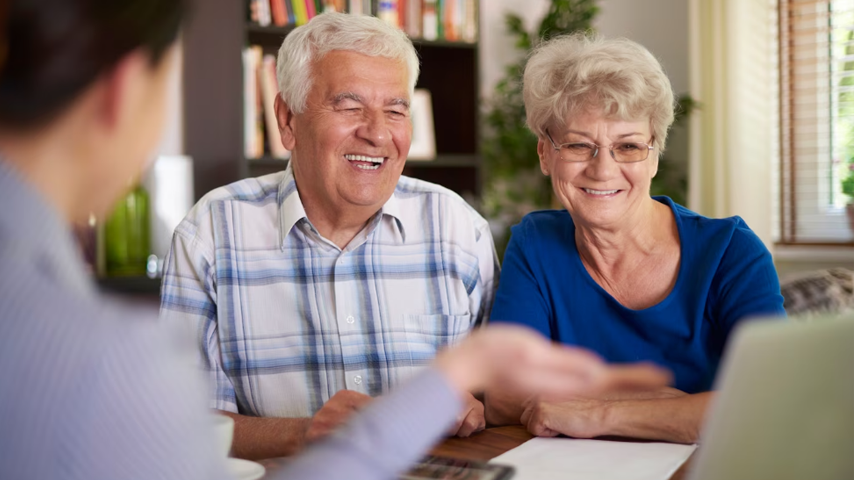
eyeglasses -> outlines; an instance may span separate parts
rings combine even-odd
[[[601,147],[593,143],[581,142],[566,143],[557,145],[546,129],[546,134],[553,146],[555,150],[559,152],[561,159],[567,162],[586,162],[591,160],[596,157]],[[630,163],[639,162],[645,160],[649,157],[649,152],[655,148],[644,142],[617,142],[608,147],[611,156],[617,163]],[[654,137],[651,137],[650,142],[654,142]]]

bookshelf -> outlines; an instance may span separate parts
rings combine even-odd
[[[256,158],[247,158],[244,151],[242,50],[249,45],[260,45],[265,53],[275,54],[284,39],[295,26],[262,26],[249,19],[249,1],[239,2],[232,0],[199,0],[184,33],[184,142],[186,154],[193,157],[195,189],[197,198],[214,188],[243,178],[263,175],[285,169],[286,161],[266,155]],[[473,201],[480,196],[482,177],[479,150],[479,46],[476,42],[413,39],[413,43],[421,61],[421,74],[416,88],[428,89],[432,97],[437,157],[431,161],[408,161],[403,174],[443,185]]]

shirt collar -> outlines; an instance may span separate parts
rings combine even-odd
[[[279,186],[278,201],[279,209],[280,232],[282,244],[296,223],[303,219],[308,220],[297,189],[290,162],[289,162]],[[405,243],[405,221],[401,213],[401,206],[396,189],[392,195],[383,206],[380,211],[384,219],[392,220],[395,226],[399,231],[401,240]]]
[[[280,234],[282,243],[296,223],[302,219],[307,217],[296,186],[290,162],[289,161],[279,186],[278,197],[280,229]]]
[[[56,209],[10,165],[0,156],[0,201],[7,208],[0,208],[0,235],[4,240],[4,248],[9,249],[6,253],[32,261],[34,268],[58,281],[65,288],[87,296],[92,295],[96,292],[93,280],[87,271],[71,229]]]

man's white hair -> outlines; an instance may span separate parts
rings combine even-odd
[[[312,64],[331,51],[350,51],[370,56],[382,57],[404,62],[408,70],[408,84],[411,97],[419,74],[419,62],[413,44],[403,31],[387,24],[378,18],[371,16],[330,12],[318,15],[306,24],[295,29],[286,37],[279,50],[277,64],[277,81],[283,99],[293,113],[302,113],[306,106],[307,97],[313,83],[312,72]]]

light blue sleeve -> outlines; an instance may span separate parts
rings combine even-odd
[[[307,480],[312,479],[335,480],[371,480],[394,479],[420,458],[443,437],[462,407],[462,400],[438,371],[430,369],[413,378],[396,391],[374,402],[347,426],[323,442],[311,448],[297,457],[274,478],[278,480]]]
[[[67,416],[55,424],[57,435],[64,443],[56,460],[67,474],[61,478],[93,480],[107,479],[148,480],[154,479],[215,480],[227,478],[224,461],[216,456],[210,411],[204,407],[203,386],[190,354],[178,350],[173,336],[152,319],[126,315],[99,343],[90,366],[80,377],[77,390],[66,399]]]

